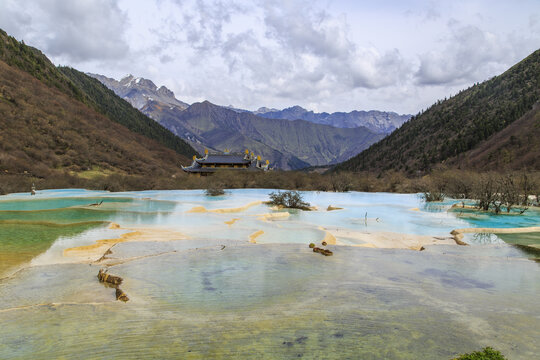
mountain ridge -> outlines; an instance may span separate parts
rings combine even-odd
[[[40,178],[64,172],[79,173],[90,171],[96,173],[112,173],[163,176],[169,176],[177,172],[181,163],[188,163],[194,149],[163,127],[139,112],[99,82],[74,69],[55,66],[42,52],[16,40],[0,29],[0,128],[1,146],[0,165],[3,174],[23,174]]]
[[[49,87],[57,89],[73,99],[82,103],[107,117],[111,120],[122,125],[135,132],[151,138],[182,155],[187,156],[194,151],[189,145],[168,130],[134,109],[126,102],[97,81],[74,69],[66,67],[56,67],[40,50],[27,45],[10,36],[0,28],[0,59],[5,63],[29,74]]]
[[[368,111],[358,110],[354,110],[350,112],[317,113],[303,108],[297,105],[281,110],[261,108],[252,113],[265,118],[295,120],[300,119],[319,124],[329,125],[342,128],[351,128],[363,126],[374,132],[388,134],[398,128],[404,123],[410,119],[411,115],[400,115],[394,112],[388,112],[373,110]]]
[[[245,110],[215,105],[206,101],[188,106],[180,105],[173,92],[163,87],[159,88],[150,80],[129,75],[119,81],[96,74],[89,74],[151,118],[155,120],[189,143],[197,151],[202,152],[206,149],[220,151],[226,149],[240,151],[249,148],[268,158],[276,167],[284,169],[298,169],[312,166],[333,164],[347,159],[382,137],[384,133],[379,127],[377,132],[358,124],[347,130],[327,124],[320,124],[312,120],[262,117]],[[312,134],[313,138],[304,138],[304,146],[288,133],[297,134],[299,131]],[[336,137],[336,141],[319,134],[325,132]],[[233,122],[222,121],[221,117],[228,119],[237,118]],[[270,123],[279,128],[281,132],[271,129]],[[311,153],[303,152],[302,147],[310,149]],[[315,144],[314,139],[322,139],[321,143]],[[199,121],[192,121],[189,117],[196,117]],[[204,110],[203,106],[210,106],[213,108]],[[160,92],[170,98],[162,98]]]
[[[0,77],[2,84],[0,94],[0,111],[3,115],[0,119],[0,169],[3,174],[25,174],[39,178],[45,178],[53,173],[66,171],[79,173],[91,170],[102,173],[112,172],[124,174],[141,175],[169,176],[179,170],[178,163],[188,163],[189,159],[142,135],[134,133],[82,103],[73,99],[57,89],[49,87],[27,73],[9,65],[0,60]]]
[[[525,163],[516,158],[516,165],[499,163],[498,168],[490,168],[488,164],[496,164],[489,161],[469,162],[465,159],[474,153],[470,152],[490,141],[499,133],[532,111],[532,120],[527,123],[533,132],[540,124],[535,109],[540,99],[540,49],[536,51],[500,75],[461,91],[453,97],[437,102],[425,111],[415,116],[401,127],[378,143],[373,145],[358,155],[336,166],[332,171],[367,171],[400,170],[408,173],[427,172],[436,165],[465,166],[478,170],[489,170],[516,169],[525,164],[534,169],[540,169],[540,160]],[[526,130],[513,127],[512,134],[515,138],[527,138]],[[499,147],[491,145],[493,153],[485,156],[496,157]],[[499,141],[508,141],[502,137]],[[521,156],[526,156],[522,150]]]
[[[374,132],[387,134],[393,131],[409,119],[411,115],[400,115],[394,112],[389,112],[373,110],[368,111],[356,110],[350,112],[318,113],[305,109],[297,105],[280,110],[271,108],[261,107],[255,111],[237,108],[232,105],[224,106],[219,106],[240,113],[248,112],[263,118],[291,120],[305,120],[317,124],[328,125],[341,128],[351,128],[363,126]],[[184,111],[190,105],[177,99],[172,91],[163,86],[158,89],[156,85],[151,80],[140,77],[135,77],[130,74],[119,80],[107,77],[99,74],[88,73],[86,74],[97,79],[119,96],[129,102],[137,109],[143,110],[148,102],[158,102],[163,106],[174,106]]]
[[[175,106],[185,110],[190,105],[175,98],[174,92],[164,86],[158,87],[151,80],[140,77],[135,77],[130,74],[119,80],[117,80],[99,74],[89,73],[85,74],[96,79],[115,92],[119,96],[130,103],[136,108],[140,110],[145,106],[148,101],[158,101],[169,106]]]
[[[176,108],[162,108],[155,104],[157,108],[153,108],[151,104],[143,110],[163,125],[181,137],[190,139],[192,144],[197,142],[205,146],[219,150],[229,149],[235,151],[242,151],[247,147],[251,150],[257,151],[279,167],[285,169],[297,169],[307,166],[335,163],[354,155],[370,144],[380,139],[384,135],[374,133],[363,127],[348,129],[337,128],[327,125],[314,124],[304,120],[265,119],[248,112],[236,112],[205,101],[200,103],[195,103],[185,110],[181,111]],[[240,139],[245,140],[246,144],[239,143]],[[282,155],[277,157],[275,151]]]

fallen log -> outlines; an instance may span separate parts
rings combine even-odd
[[[111,249],[112,247],[111,245],[111,248],[110,248],[103,254],[101,258],[100,258],[95,262],[100,262],[108,259],[107,255],[113,254],[112,253]]]
[[[313,252],[316,252],[322,254],[320,255],[328,256],[332,256],[333,254],[333,252],[329,250],[320,248],[318,247],[314,247],[313,250]]]
[[[100,282],[104,282],[109,283],[115,285],[119,285],[122,283],[123,279],[120,277],[107,274],[107,270],[100,269],[97,276]]]

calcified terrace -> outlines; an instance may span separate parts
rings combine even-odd
[[[538,352],[540,272],[532,254],[506,243],[514,241],[533,248],[540,242],[534,226],[540,219],[536,210],[522,216],[448,212],[453,201],[426,205],[415,195],[372,193],[304,193],[304,199],[314,206],[312,211],[277,209],[264,204],[272,190],[231,190],[224,196],[208,197],[201,191],[151,191],[114,194],[81,190],[41,191],[34,197],[14,194],[0,198],[0,229],[4,243],[0,256],[11,261],[2,265],[0,320],[0,358],[124,357],[197,358],[280,358],[303,357],[342,358],[350,357],[400,359],[446,358],[491,344],[513,359],[528,359]],[[115,288],[105,286],[96,279],[99,269],[122,278],[121,290],[130,299],[126,302],[116,301]],[[521,234],[470,234],[466,228],[530,228]],[[329,258],[314,253],[307,244],[323,245],[334,253]],[[452,231],[463,233],[468,246],[458,246]]]

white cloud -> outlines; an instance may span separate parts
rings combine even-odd
[[[347,56],[354,46],[347,37],[346,23],[334,18],[324,10],[312,10],[313,1],[302,1],[294,2],[286,1],[263,1],[264,17],[267,36],[275,40],[294,53],[301,53],[308,52],[326,58],[342,58]]]
[[[119,59],[125,57],[129,52],[129,46],[123,39],[126,18],[115,2],[104,0],[89,0],[67,1],[59,0],[9,1],[0,4],[1,24],[8,32],[45,51],[47,55],[75,63],[98,59]]]
[[[28,14],[22,11],[21,10],[21,3],[16,0],[3,0],[0,4],[0,27],[4,30],[11,34],[20,38],[28,32],[31,24],[32,24],[32,17]]]
[[[508,66],[517,56],[520,52],[519,47],[524,44],[513,40],[510,35],[501,36],[490,32],[484,31],[475,26],[469,25],[462,25],[455,21],[451,21],[449,25],[450,31],[450,36],[444,40],[445,45],[443,49],[431,51],[420,56],[421,64],[416,76],[417,82],[422,85],[451,84],[460,84],[478,81],[495,74]]]
[[[0,26],[13,35],[41,49],[56,62],[118,78],[127,73],[150,78],[157,84],[166,84],[182,100],[190,102],[206,99],[216,103],[254,109],[263,106],[282,108],[296,104],[324,111],[349,111],[355,109],[377,109],[413,113],[462,88],[500,73],[537,48],[540,41],[540,12],[531,0],[523,0],[510,17],[507,5],[479,0],[445,3],[422,1],[408,3],[386,0],[376,5],[338,0],[331,2],[296,0],[229,0],[89,1],[33,0],[23,2],[5,0],[0,3]]]

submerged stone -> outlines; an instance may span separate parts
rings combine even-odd
[[[117,286],[116,291],[116,299],[121,301],[125,302],[129,301],[129,299],[127,295],[119,288]]]

